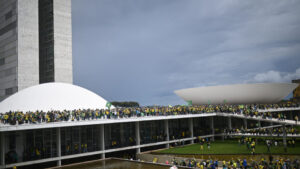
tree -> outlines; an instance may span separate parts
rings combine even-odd
[[[139,107],[139,103],[137,102],[132,101],[126,102],[122,102],[114,101],[110,103],[116,107]]]

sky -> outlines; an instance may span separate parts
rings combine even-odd
[[[109,101],[136,101],[143,105],[173,105],[185,103],[182,99],[174,94],[174,90],[194,87],[220,85],[251,83],[280,82],[289,82],[293,79],[300,78],[300,0],[250,0],[246,1],[236,0],[108,0],[72,0],[73,62],[73,72],[74,84],[84,87],[98,94]]]

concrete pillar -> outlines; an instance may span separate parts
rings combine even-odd
[[[228,117],[228,129],[231,130],[232,128],[231,117]]]
[[[140,126],[139,122],[136,122],[135,125],[135,129],[136,141],[136,145],[139,146],[140,144]],[[141,152],[139,147],[138,149],[137,147],[136,152],[137,154]]]
[[[169,125],[168,120],[164,120],[164,130],[166,137],[166,141],[169,141]],[[166,148],[170,148],[168,147],[170,146],[168,142],[166,145]]]
[[[0,152],[1,153],[0,156],[1,160],[0,163],[3,167],[5,164],[5,134],[4,136],[5,133],[4,132],[0,132],[0,141],[1,145]]]
[[[283,126],[283,142],[284,148],[284,152],[287,152],[287,148],[286,135],[286,127],[284,123]]]
[[[212,135],[216,134],[215,133],[214,126],[214,121],[213,117],[210,117],[210,126],[212,134]],[[214,139],[214,136],[212,137],[212,141],[214,141],[215,137]]]
[[[247,127],[247,119],[243,119],[244,125],[244,129],[247,129],[248,125]]]
[[[100,146],[102,151],[106,151],[105,150],[105,137],[104,124],[101,124],[100,127]],[[105,159],[105,153],[104,152],[101,154],[101,158],[104,159]]]
[[[57,145],[56,143],[57,147],[57,157],[61,157],[61,128],[57,128],[56,131],[56,139]],[[57,166],[61,166],[61,161],[60,158],[57,162]]]
[[[194,137],[193,128],[193,119],[191,118],[189,118],[188,123],[189,123],[189,127],[190,137],[193,138]],[[194,143],[194,139],[192,139],[190,143],[193,144]]]

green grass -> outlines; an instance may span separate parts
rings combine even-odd
[[[211,147],[209,151],[206,144],[203,146],[204,148],[202,151],[200,148],[200,144],[186,145],[186,146],[167,149],[155,152],[157,153],[170,154],[221,154],[251,154],[250,150],[247,149],[246,145],[241,145],[239,146],[237,141],[223,141],[225,142],[220,141],[216,141],[211,143]],[[271,153],[274,154],[295,154],[299,155],[300,153],[300,146],[299,144],[294,147],[288,147],[287,152],[287,153],[284,152],[284,148],[283,146],[271,147]],[[255,153],[258,154],[271,154],[267,152],[267,148],[264,143],[260,143],[256,146]]]

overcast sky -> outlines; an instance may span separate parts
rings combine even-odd
[[[193,87],[243,83],[272,82],[289,82],[293,79],[300,78],[300,0],[294,0],[211,0],[79,0],[72,0],[73,48],[73,59],[74,81],[76,85],[82,86],[91,90],[108,100],[127,101],[137,101],[143,105],[152,105],[181,104],[185,102],[174,94],[173,90]]]

